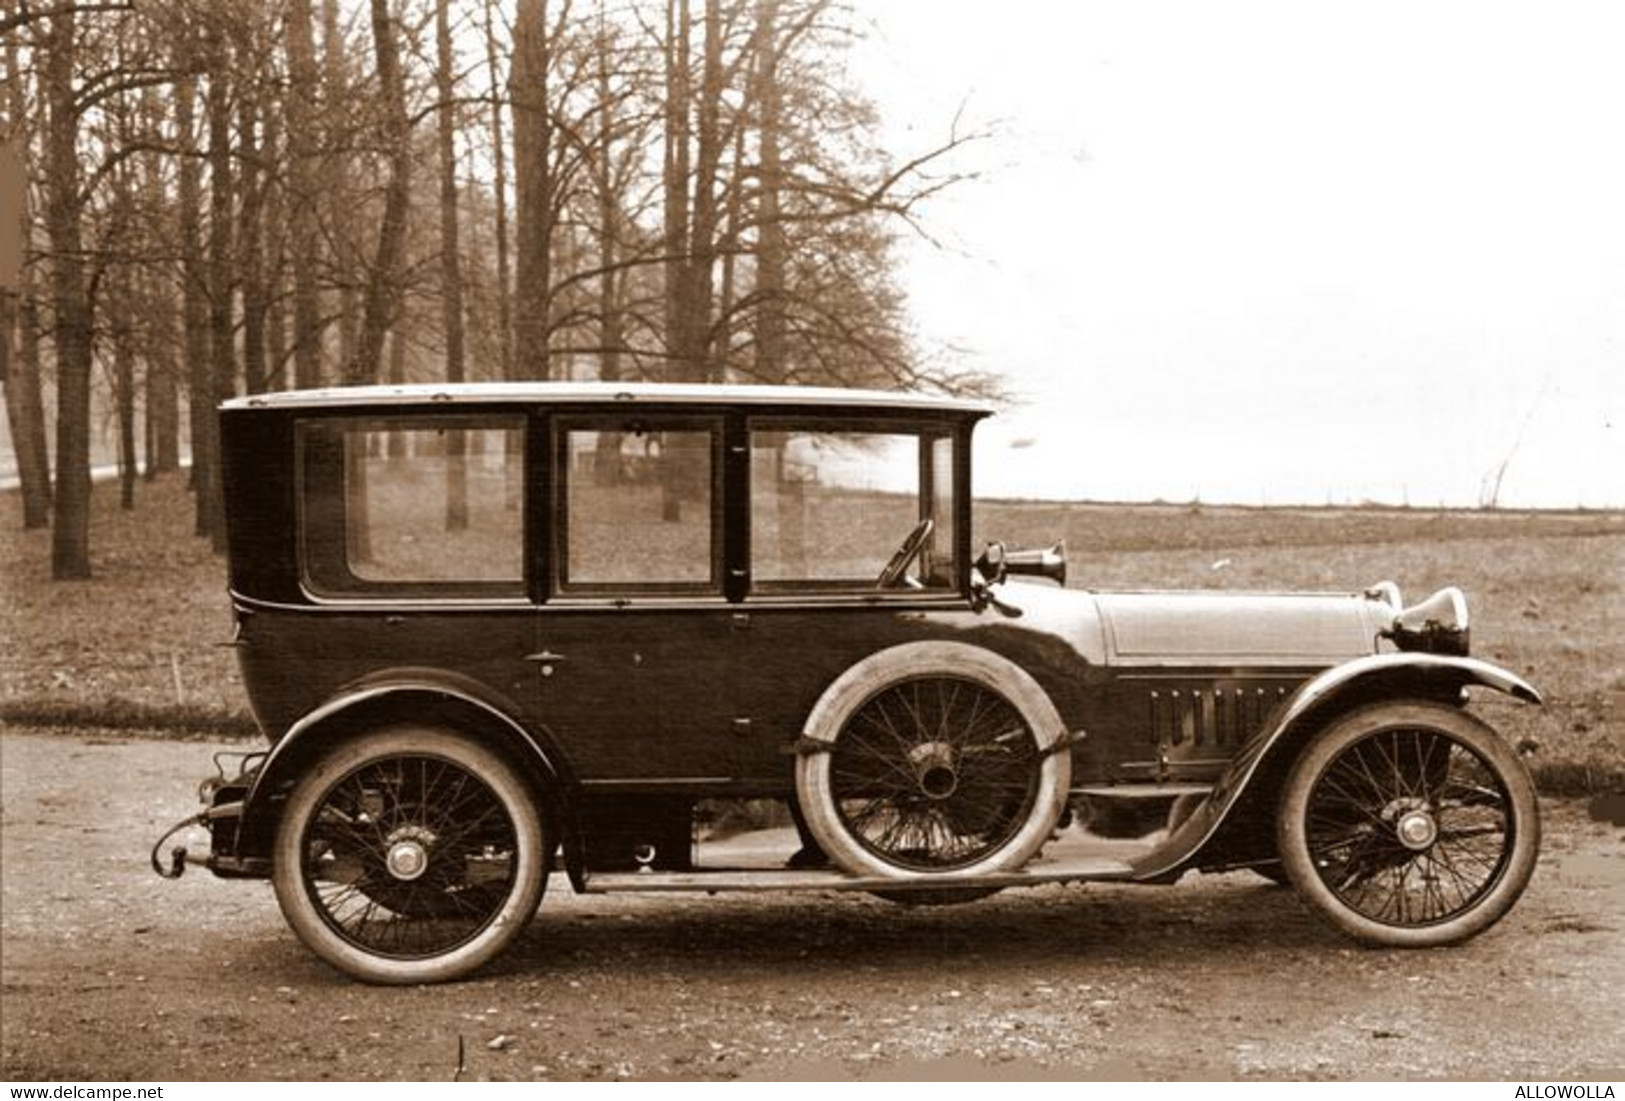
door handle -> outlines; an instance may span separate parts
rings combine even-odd
[[[523,660],[533,662],[550,663],[548,664],[559,662],[565,660],[565,655],[545,649],[539,652],[526,655]]]

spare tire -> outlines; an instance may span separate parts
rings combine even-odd
[[[1071,770],[1067,731],[1050,699],[1030,675],[998,654],[960,642],[928,641],[903,644],[874,654],[848,669],[829,687],[810,714],[796,776],[799,803],[813,836],[836,864],[852,874],[901,878],[951,878],[1016,870],[1038,853],[1066,809]]]

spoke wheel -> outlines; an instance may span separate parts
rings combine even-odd
[[[319,763],[294,790],[278,830],[273,876],[278,899],[292,927],[318,955],[360,979],[386,983],[429,982],[459,977],[493,958],[523,929],[539,903],[545,880],[545,843],[529,789],[505,760],[474,742],[443,731],[395,727],[346,743]]]
[[[1285,873],[1309,904],[1335,927],[1357,939],[1384,946],[1423,947],[1459,942],[1482,931],[1506,913],[1524,889],[1533,870],[1539,843],[1538,806],[1529,774],[1515,754],[1487,726],[1460,710],[1433,703],[1388,704],[1351,713],[1319,738],[1296,765],[1284,791],[1278,841]]]
[[[1052,750],[1065,733],[1051,703],[1029,676],[999,656],[960,643],[916,643],[894,648],[861,662],[836,682],[809,720],[809,737],[828,743],[828,750],[805,755],[798,766],[798,794],[810,828],[837,865],[857,874],[903,877],[945,877],[1013,870],[1037,853],[1063,811],[1070,772],[1068,754]],[[969,900],[967,891],[921,896],[921,902]],[[884,894],[907,903],[906,892]]]
[[[900,868],[923,872],[951,870],[975,864],[1008,843],[1027,821],[1037,794],[1039,749],[1029,725],[1002,696],[978,684],[952,677],[914,678],[882,690],[860,707],[837,739],[830,756],[830,787],[839,821],[846,832],[877,857]]]

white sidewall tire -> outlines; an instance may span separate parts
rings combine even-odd
[[[1427,948],[1459,943],[1487,929],[1508,912],[1530,881],[1538,856],[1540,841],[1539,806],[1533,782],[1518,754],[1485,723],[1458,708],[1420,701],[1373,705],[1347,714],[1317,736],[1294,765],[1282,793],[1277,826],[1278,849],[1287,878],[1317,916],[1347,936],[1374,947]],[[1484,896],[1463,913],[1432,925],[1402,926],[1374,920],[1343,903],[1314,868],[1307,841],[1308,800],[1326,768],[1347,749],[1376,732],[1393,728],[1431,730],[1445,734],[1483,759],[1506,789],[1512,825],[1512,846],[1499,877]]]
[[[827,855],[843,870],[858,875],[897,878],[953,878],[1017,870],[1041,850],[1066,808],[1071,776],[1071,754],[1064,744],[1069,736],[1055,707],[1038,683],[1014,663],[986,649],[958,642],[924,641],[899,645],[874,654],[851,667],[831,684],[808,717],[805,734],[810,739],[832,745],[850,720],[874,695],[898,683],[921,678],[953,678],[968,681],[1003,696],[1018,712],[1034,734],[1040,754],[1038,789],[1027,821],[1004,845],[970,865],[937,871],[903,868],[888,862],[851,835],[841,819],[831,785],[831,752],[812,750],[797,757],[797,797],[809,828]]]
[[[324,756],[296,785],[281,818],[274,841],[272,880],[278,902],[292,929],[310,950],[334,967],[366,982],[378,984],[436,983],[461,978],[493,960],[528,926],[539,906],[546,883],[549,846],[531,788],[505,758],[465,736],[442,729],[404,726],[383,729],[348,740]],[[302,867],[302,841],[308,819],[337,782],[360,767],[395,756],[441,757],[477,777],[493,792],[512,821],[517,838],[515,881],[495,918],[472,939],[440,955],[413,959],[395,959],[375,954],[341,936],[326,921],[306,888]]]

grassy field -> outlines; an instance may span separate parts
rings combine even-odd
[[[1161,505],[1072,505],[992,501],[978,506],[974,536],[1023,547],[1068,541],[1071,585],[1097,589],[1351,590],[1392,578],[1413,601],[1446,584],[1457,584],[1469,594],[1475,655],[1529,677],[1548,697],[1545,709],[1523,708],[1482,693],[1479,712],[1510,735],[1539,743],[1535,766],[1547,789],[1583,792],[1625,785],[1625,516],[1617,513],[1497,513],[1396,509],[1263,509]],[[48,581],[49,533],[19,531],[16,493],[0,494],[0,624],[0,721],[22,724],[116,727],[204,735],[251,731],[231,650],[218,645],[231,637],[223,567],[192,531],[191,503],[179,479],[141,486],[137,511],[120,513],[113,491],[97,489],[93,541],[95,580],[65,585]]]

